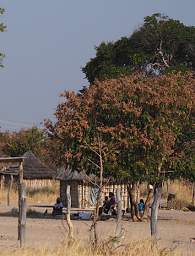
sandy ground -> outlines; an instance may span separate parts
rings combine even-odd
[[[195,212],[187,212],[171,210],[169,211],[165,210],[161,210],[159,214],[158,230],[159,234],[159,239],[158,243],[161,248],[167,247],[172,248],[176,248],[182,251],[183,255],[195,255],[195,243],[190,242],[190,238],[195,238]],[[54,247],[64,240],[67,234],[67,228],[65,222],[59,219],[47,219],[27,218],[26,243],[26,247]],[[17,238],[17,218],[15,217],[2,216],[4,212],[11,210],[0,205],[0,249],[13,249],[18,247]],[[125,231],[125,238],[124,243],[134,240],[140,240],[150,238],[150,232],[149,223],[139,222],[134,223],[129,220],[123,220],[122,224]],[[89,221],[73,221],[75,236],[80,240],[87,243],[89,239],[89,230],[91,222]],[[101,239],[107,239],[113,234],[115,227],[115,219],[104,221],[98,221],[98,231]],[[188,253],[193,250],[193,254]]]

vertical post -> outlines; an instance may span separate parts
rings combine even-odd
[[[73,225],[70,218],[71,208],[71,198],[70,189],[70,185],[67,185],[66,193],[67,199],[67,210],[66,219],[69,230],[68,236],[71,242],[72,240],[73,242],[74,237],[73,236]]]
[[[19,227],[18,225],[19,229],[19,233],[18,231],[19,234],[20,248],[24,247],[25,241],[26,222],[26,192],[25,185],[23,182],[20,186],[20,202],[19,219]]]
[[[153,196],[153,186],[150,184],[148,184],[148,192],[147,197],[145,201],[144,213],[143,214],[142,219],[144,219],[148,221],[149,217],[149,213],[151,201]]]
[[[19,210],[18,223],[18,239],[20,242],[20,247],[23,247],[24,245],[25,239],[25,235],[26,217],[26,196],[25,185],[23,182],[23,161],[21,161],[19,167],[18,185],[18,206]]]
[[[122,214],[122,207],[121,192],[120,187],[118,187],[116,192],[117,204],[117,218],[116,223],[115,236],[118,243],[119,243],[122,235],[122,228],[121,224]]]
[[[153,202],[151,206],[151,217],[150,224],[151,232],[151,236],[155,238],[156,240],[157,236],[157,226],[158,214],[158,210],[160,202],[162,191],[162,182],[160,182],[155,184],[154,193],[154,197]]]
[[[13,175],[10,175],[10,178],[7,192],[7,206],[11,205],[10,204],[10,192],[12,188],[13,180]]]
[[[192,205],[195,206],[195,182],[193,182],[192,185]]]
[[[22,184],[23,182],[23,162],[22,160],[19,166],[19,183]]]
[[[4,188],[5,180],[5,176],[3,176],[5,175],[1,176],[1,190],[5,189]]]

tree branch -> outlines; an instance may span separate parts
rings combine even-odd
[[[164,54],[162,50],[162,39],[160,42],[160,45],[158,49],[157,49],[159,54],[161,57],[163,62],[166,67],[170,67],[167,61],[168,60],[165,60]]]
[[[100,154],[95,150],[85,141],[84,142],[92,152],[94,152],[99,158],[100,156]]]

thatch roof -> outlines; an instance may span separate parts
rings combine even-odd
[[[76,170],[72,170],[68,168],[59,168],[57,172],[56,179],[59,180],[67,182],[67,183],[75,181],[79,183],[83,183],[98,184],[99,182],[99,177],[98,177],[93,174],[91,174],[87,175],[85,171],[80,171],[80,172]]]
[[[44,164],[31,152],[27,152],[23,155],[24,159],[24,179],[51,179],[55,177],[55,171],[51,169]]]
[[[87,175],[85,171],[80,171],[80,172],[76,170],[72,170],[69,168],[61,168],[57,170],[57,174],[55,178],[58,180],[67,182],[67,183],[75,181],[79,183],[98,184],[100,181],[99,177],[93,174],[91,174]],[[103,179],[103,183],[106,184],[125,184],[129,183],[129,179],[124,177],[120,178],[116,178],[112,177],[108,178],[104,177]]]
[[[68,168],[67,169],[63,168],[59,168],[61,169],[58,169],[56,177],[57,180],[61,180],[69,182],[70,181],[74,181],[81,182],[85,180],[84,172],[79,172],[76,170],[74,170],[74,171]]]
[[[51,179],[55,178],[55,171],[51,169],[44,164],[31,152],[27,152],[23,155],[24,159],[24,166],[23,164],[24,172],[24,179]],[[0,172],[0,174],[8,175],[13,174],[17,175],[18,171],[18,165],[13,165],[6,169],[6,171]]]

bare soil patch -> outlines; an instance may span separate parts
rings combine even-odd
[[[195,238],[195,212],[187,212],[172,210],[161,210],[159,216],[159,239],[158,243],[161,248],[176,248],[184,253],[191,251],[193,251],[195,256],[195,243],[190,239]],[[34,248],[45,247],[56,247],[62,242],[63,242],[67,235],[67,227],[65,221],[58,219],[48,219],[28,218],[27,221],[26,246]],[[11,210],[2,206],[0,208],[0,227],[1,225],[0,234],[0,249],[13,249],[18,247],[17,238],[17,217],[2,216],[2,214]],[[124,243],[127,243],[133,240],[137,240],[150,239],[150,232],[149,223],[143,222],[133,222],[130,220],[123,220],[122,224],[125,231],[125,236]],[[91,222],[89,221],[73,221],[75,235],[78,240],[84,243],[89,243],[89,230]],[[110,219],[110,220],[98,222],[98,230],[101,240],[108,239],[114,234],[115,224],[115,219]]]

